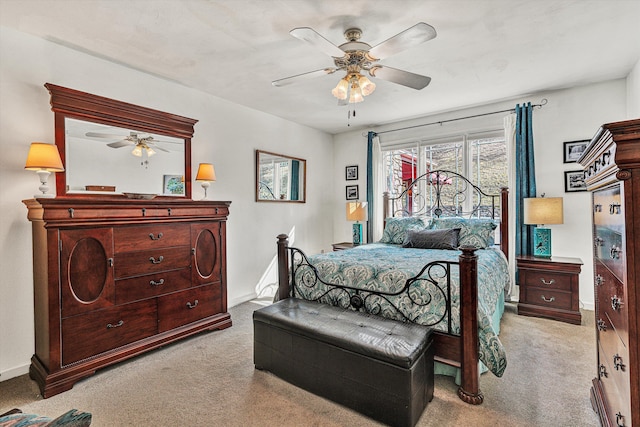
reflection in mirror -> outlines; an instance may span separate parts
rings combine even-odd
[[[185,143],[182,139],[73,119],[66,117],[65,122],[66,157],[65,161],[67,193],[81,193],[120,194],[125,193],[150,194],[185,197],[184,175]]]
[[[306,198],[306,160],[279,154],[256,150],[256,201],[301,202],[305,202]]]

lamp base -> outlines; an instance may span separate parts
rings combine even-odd
[[[357,223],[353,224],[352,232],[353,242],[354,245],[360,245],[362,242],[363,229],[363,225],[360,223]]]
[[[547,228],[539,227],[534,228],[534,251],[533,255],[537,257],[550,258],[551,256],[551,229]]]

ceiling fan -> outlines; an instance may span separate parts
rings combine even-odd
[[[172,141],[167,141],[159,140],[151,135],[131,131],[129,136],[125,136],[112,134],[108,134],[96,132],[86,132],[84,136],[96,138],[107,138],[111,139],[116,138],[120,140],[106,144],[108,146],[114,148],[119,148],[128,146],[132,146],[134,147],[131,153],[135,156],[142,157],[143,149],[149,157],[156,153],[152,147],[164,152],[170,152],[170,151],[157,145],[156,142],[175,143]]]
[[[311,78],[342,71],[347,73],[331,92],[339,101],[339,105],[364,101],[363,97],[372,93],[375,89],[375,84],[368,79],[362,72],[366,72],[372,77],[378,78],[418,90],[422,89],[430,83],[432,78],[406,71],[378,64],[379,61],[399,52],[423,43],[436,37],[436,32],[434,28],[426,23],[421,22],[413,26],[373,47],[367,43],[359,41],[362,34],[361,30],[357,28],[347,29],[344,34],[347,41],[338,47],[311,28],[307,27],[296,28],[290,31],[291,35],[312,45],[316,48],[332,57],[335,66],[305,73],[273,81],[273,86],[280,87]]]

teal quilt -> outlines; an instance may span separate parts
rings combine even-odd
[[[299,257],[294,257],[294,293],[296,297],[347,307],[356,294],[361,296],[368,310],[388,318],[428,325],[446,333],[459,335],[459,267],[445,262],[457,262],[461,252],[457,250],[440,250],[404,248],[397,244],[374,243],[356,247],[352,249],[308,256],[309,266]],[[489,370],[497,376],[502,376],[507,364],[505,350],[498,337],[499,325],[494,325],[492,320],[504,297],[504,290],[509,288],[508,262],[500,250],[490,248],[477,250],[478,260],[478,288],[479,358]],[[408,280],[417,277],[408,290],[397,295],[380,296],[367,294],[367,290],[395,293],[403,289]],[[334,284],[351,288],[346,290],[334,288],[326,284]],[[428,269],[424,267],[432,261],[438,262]],[[451,303],[449,310],[447,303],[450,299]]]

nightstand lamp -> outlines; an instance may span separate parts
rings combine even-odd
[[[524,224],[537,225],[534,231],[534,256],[549,258],[551,257],[551,229],[543,227],[544,225],[557,224],[563,224],[563,201],[562,197],[546,198],[543,196],[539,198],[524,198]]]
[[[210,185],[210,182],[216,181],[216,176],[213,164],[207,163],[200,163],[198,169],[195,181],[201,181],[201,185],[204,190],[204,196],[203,200],[207,198],[207,190]]]
[[[346,207],[346,215],[348,221],[354,221],[352,234],[353,238],[353,245],[359,245],[362,243],[363,229],[363,225],[359,222],[367,220],[367,202],[347,202]]]
[[[48,194],[48,179],[51,172],[63,172],[64,168],[56,145],[39,142],[32,142],[25,165],[25,170],[35,170],[39,177],[41,184],[39,190],[43,193],[33,197],[40,198],[53,198],[54,194]]]

